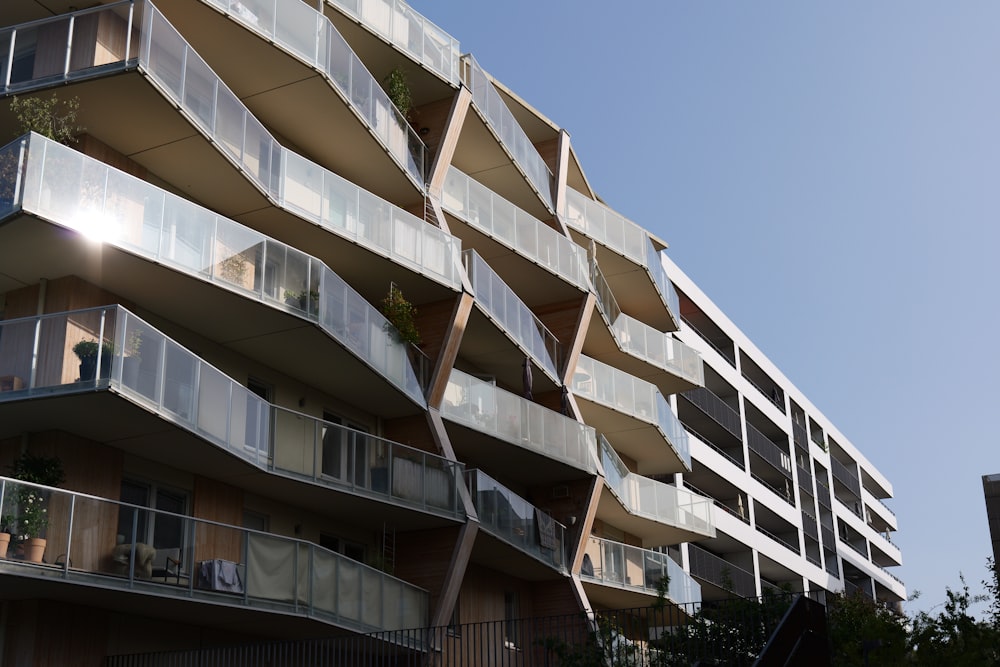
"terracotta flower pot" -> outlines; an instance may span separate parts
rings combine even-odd
[[[6,558],[7,553],[9,548],[9,544],[12,536],[8,533],[0,533],[0,558]]]
[[[41,563],[46,545],[46,539],[42,538],[29,538],[24,543],[24,551],[26,560],[35,563]]]

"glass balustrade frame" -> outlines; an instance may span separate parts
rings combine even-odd
[[[463,252],[464,262],[478,306],[494,320],[546,373],[557,385],[561,385],[558,369],[561,362],[561,345],[557,339],[531,310],[474,249],[468,249]]]
[[[115,17],[125,9],[129,16],[121,21],[121,41],[129,50],[109,54],[109,62],[97,67],[83,64],[58,75],[57,81],[105,74],[108,68],[123,70],[138,66],[154,85],[175,105],[250,182],[279,207],[458,291],[461,287],[460,240],[416,216],[364,190],[345,179],[281,146],[265,127],[225,85],[148,0],[125,0],[116,3],[26,24],[50,26],[60,22],[73,23],[77,15],[101,19],[102,13]],[[3,38],[16,42],[17,26],[0,32],[0,50],[5,46]],[[51,59],[71,64],[79,60],[71,43],[65,57]],[[9,80],[12,69],[0,62],[1,75]],[[30,84],[51,83],[50,77],[37,80],[27,79]],[[308,6],[296,0],[285,0],[313,12]],[[91,43],[81,39],[75,47],[82,49]],[[8,43],[7,49],[14,49],[17,43]]]
[[[567,572],[567,562],[568,546],[565,534],[565,526],[479,469],[466,470],[466,480],[477,512],[480,528],[538,560],[563,573]]]
[[[517,121],[488,76],[471,54],[462,55],[464,80],[471,92],[474,106],[481,114],[502,145],[525,176],[528,182],[549,211],[553,211],[552,191],[553,175],[533,144]]]
[[[568,225],[626,258],[645,268],[664,305],[675,323],[679,326],[680,320],[679,297],[662,264],[660,256],[648,234],[642,227],[597,201],[591,199],[567,186],[563,218]]]
[[[716,537],[713,504],[713,500],[694,493],[688,490],[663,483],[631,472],[605,437],[599,436],[600,455],[605,475],[605,484],[629,513],[667,525],[691,531],[710,537]]]
[[[684,464],[688,471],[691,467],[690,448],[686,432],[670,406],[655,385],[597,360],[580,354],[571,387],[574,393],[612,409],[631,415],[656,427],[675,454]]]
[[[429,360],[418,348],[401,341],[386,318],[326,265],[315,258],[105,164],[34,133],[0,150],[4,155],[16,155],[22,167],[15,170],[18,200],[6,206],[0,197],[0,210],[21,208],[50,221],[107,244],[308,319],[395,386],[420,407],[426,406],[424,392],[428,380]]]
[[[201,0],[290,53],[321,73],[360,117],[385,149],[404,170],[417,188],[424,191],[426,179],[426,146],[401,111],[397,109],[375,78],[326,16],[301,0]]]
[[[452,166],[447,173],[441,200],[442,208],[490,237],[585,291],[591,291],[588,260],[585,249],[491,190],[481,183]]]
[[[366,28],[392,44],[450,84],[457,87],[460,83],[460,50],[459,41],[414,10],[402,0],[326,0],[327,4],[336,7]]]
[[[591,535],[584,547],[584,560],[581,570],[581,579],[621,588],[637,589],[649,594],[658,595],[662,593],[661,582],[663,577],[668,577],[668,584],[665,592],[668,599],[679,604],[701,605],[701,586],[679,565],[666,554],[621,543]]]
[[[429,593],[409,583],[310,542],[56,488],[0,477],[0,507],[16,528],[29,528],[28,503],[41,503],[45,511],[44,527],[15,537],[6,558],[0,561],[0,568],[23,575],[98,583],[102,586],[179,598],[196,599],[318,619],[364,631],[424,627],[429,619]],[[46,554],[61,553],[55,565],[30,562],[23,551],[25,539],[32,536],[46,539]]]
[[[592,474],[596,471],[596,432],[592,427],[498,387],[493,383],[480,379],[456,369],[452,369],[440,411],[444,417],[528,450],[535,452]]]
[[[11,378],[11,391],[0,391],[0,401],[110,389],[225,451],[265,471],[305,480],[327,487],[459,520],[465,516],[459,490],[463,480],[463,464],[417,449],[270,404],[122,306],[107,306],[0,321],[0,371]]]

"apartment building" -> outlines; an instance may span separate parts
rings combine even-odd
[[[661,595],[685,610],[729,594],[757,595],[774,586],[800,590],[855,590],[890,603],[905,599],[905,588],[884,568],[899,564],[890,484],[664,255],[666,243],[599,200],[565,131],[495,80],[452,37],[399,0],[120,0],[82,9],[64,0],[42,4],[14,0],[0,17],[0,132],[14,139],[0,151],[0,467],[26,458],[60,462],[66,478],[54,489],[4,475],[0,528],[13,535],[0,564],[0,648],[6,664],[97,664],[108,655],[245,642],[467,623],[649,605]],[[68,145],[20,131],[9,98],[78,100],[78,137]],[[402,73],[413,107],[401,110],[385,91]],[[520,651],[514,622],[501,648]],[[45,538],[42,554],[29,554],[29,538]],[[36,500],[46,511],[40,523],[29,506]]]

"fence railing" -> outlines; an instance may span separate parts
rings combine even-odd
[[[0,506],[17,534],[4,559],[0,559],[0,570],[9,576],[52,578],[165,597],[190,599],[317,619],[360,632],[406,628],[428,623],[429,593],[400,579],[309,542],[301,540],[0,477]],[[45,540],[37,560],[32,552],[37,537]],[[32,508],[41,505],[45,519],[40,525]]]
[[[787,450],[775,443],[751,424],[747,422],[747,444],[750,449],[755,452],[774,468],[788,479],[791,480],[791,460]]]
[[[740,413],[729,405],[707,388],[700,387],[679,394],[679,396],[687,400],[693,405],[697,407],[714,421],[735,437],[741,442],[743,441]]]
[[[271,667],[275,665],[363,665],[371,667],[481,667],[489,665],[516,665],[520,667],[553,667],[561,665],[618,665],[636,667],[672,664],[721,664],[748,667],[758,658],[793,602],[801,596],[820,600],[820,594],[791,594],[776,590],[760,598],[732,598],[710,603],[596,611],[561,616],[507,619],[341,637],[261,643],[157,653],[109,656],[106,667],[188,667],[192,665],[225,665],[229,667]]]
[[[688,544],[688,553],[690,570],[692,575],[705,580],[723,589],[744,597],[752,597],[756,595],[756,577],[750,572],[738,566],[733,564],[695,544]]]
[[[861,487],[860,482],[856,474],[850,470],[847,466],[835,458],[831,456],[831,471],[834,478],[841,482],[859,498],[861,497]]]

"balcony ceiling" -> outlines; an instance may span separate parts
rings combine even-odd
[[[598,433],[605,435],[612,444],[615,450],[636,462],[636,473],[646,476],[686,471],[685,465],[656,426],[628,414],[589,400],[585,395],[575,394],[577,404],[582,414],[584,422],[594,427]]]
[[[552,214],[529,184],[526,178],[501,146],[473,104],[466,116],[452,162],[453,166],[481,183],[499,195],[540,220],[551,218]]]
[[[141,304],[145,313],[155,313],[156,317],[205,337],[330,394],[351,397],[352,402],[386,418],[415,414],[420,410],[409,398],[313,323],[277,308],[211,283],[109,246],[88,241],[74,232],[22,214],[0,226],[0,290],[4,291],[50,279],[73,274],[120,296],[124,301]],[[185,332],[168,329],[166,333],[177,336],[183,345]]]
[[[596,243],[598,264],[622,311],[636,319],[661,331],[675,331],[678,327],[662,299],[647,269],[598,242]],[[574,240],[582,245],[589,246],[591,238],[571,228],[570,232]]]
[[[647,517],[634,514],[628,511],[605,484],[602,488],[596,517],[602,521],[641,539],[643,548],[650,548],[659,546],[706,539],[706,536],[698,532],[667,524]]]
[[[517,393],[523,386],[523,364],[527,354],[504,332],[499,324],[490,319],[482,310],[477,307],[472,310],[469,321],[462,337],[459,355],[462,359],[475,365],[478,371],[493,376],[499,385]],[[559,386],[532,358],[532,392],[536,394],[557,390]]]
[[[601,582],[584,577],[580,578],[591,605],[596,608],[615,609],[626,609],[649,608],[658,598],[655,592],[637,588],[627,588]]]
[[[223,81],[264,125],[277,134],[277,138],[285,147],[306,156],[380,196],[402,206],[423,201],[423,195],[394,160],[328,80],[313,68],[200,0],[172,0],[159,6],[167,18]]]
[[[479,468],[498,480],[516,479],[527,487],[555,485],[588,477],[590,473],[537,451],[516,445],[443,416],[449,438],[458,460],[463,461],[468,469]]]
[[[126,580],[112,575],[94,575],[70,570],[70,580],[57,579],[62,570],[46,566],[31,566],[12,561],[0,561],[0,600],[20,600],[43,599],[102,609],[132,619],[145,627],[154,627],[157,621],[167,621],[210,630],[215,629],[226,635],[233,633],[245,642],[269,639],[302,639],[333,634],[349,634],[350,630],[306,616],[280,611],[271,612],[241,607],[226,600],[231,594],[215,594],[214,601],[185,599],[169,594],[174,586],[137,581],[138,590],[122,590]]]
[[[484,528],[480,527],[474,545],[471,558],[473,562],[526,581],[549,581],[568,577],[549,565],[487,532]]]

